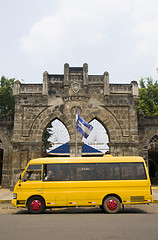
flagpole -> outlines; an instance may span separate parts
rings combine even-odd
[[[76,130],[76,151],[75,155],[77,158],[77,127]]]
[[[92,130],[93,128],[94,127],[83,119],[81,117],[77,112],[77,105],[76,107],[76,144],[75,155],[77,158],[77,131],[79,131],[82,135],[83,137],[87,138]]]
[[[75,120],[76,133],[76,142],[75,155],[77,158],[77,131],[76,122]],[[77,113],[77,106],[76,108],[76,115]],[[76,120],[76,116],[75,114],[75,118]]]

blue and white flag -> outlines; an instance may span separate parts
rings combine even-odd
[[[77,112],[77,108],[76,110],[76,127],[77,131],[81,133],[83,137],[85,137],[87,139],[89,135],[93,128],[93,126],[88,123],[83,119],[82,119],[78,113]]]

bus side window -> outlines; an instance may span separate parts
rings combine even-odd
[[[71,164],[71,180],[74,181],[81,181],[96,180],[96,164],[91,163],[81,164],[83,163],[80,163],[76,164]]]
[[[56,180],[56,174],[55,170],[56,166],[55,164],[45,164],[44,167],[44,181],[51,181]]]
[[[101,163],[97,164],[97,180],[119,180],[120,178],[120,173],[119,164],[117,163]]]
[[[135,171],[137,180],[138,179],[146,179],[147,178],[145,170],[144,165],[143,163],[137,163],[135,166]]]
[[[47,181],[66,181],[70,180],[69,173],[69,165],[67,164],[45,164],[44,167],[44,180]]]
[[[108,164],[110,165],[112,178],[114,180],[120,180],[120,171],[119,164],[117,163],[111,163],[113,164]]]
[[[132,163],[121,163],[120,166],[121,166],[121,170],[122,180],[131,180],[135,179],[135,177],[134,164]]]

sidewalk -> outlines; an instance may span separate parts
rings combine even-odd
[[[9,203],[11,203],[12,198],[13,194],[13,191],[10,191],[10,189],[0,189],[0,204]],[[152,186],[152,192],[153,198],[156,204],[157,202],[158,204],[158,186]]]
[[[12,198],[13,194],[13,191],[10,191],[10,189],[0,189],[0,204],[3,203],[11,203]]]
[[[152,186],[152,191],[153,199],[155,203],[158,203],[158,186]]]

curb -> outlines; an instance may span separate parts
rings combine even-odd
[[[0,204],[11,204],[12,200],[0,200]]]
[[[151,187],[152,190],[158,190],[158,187],[156,185],[155,187]]]

